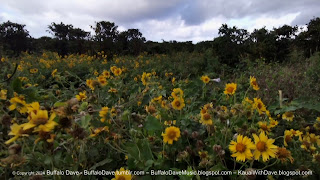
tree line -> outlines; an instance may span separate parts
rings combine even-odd
[[[87,32],[70,24],[58,23],[51,23],[48,27],[48,31],[53,37],[46,36],[35,38],[31,37],[24,25],[8,21],[0,24],[0,56],[18,56],[21,52],[26,51],[33,53],[45,51],[51,51],[58,52],[61,56],[74,53],[81,53],[94,54],[103,50],[111,58],[114,54],[127,55],[138,55],[143,52],[150,54],[167,54],[179,52],[203,52],[210,51],[212,55],[218,58],[220,62],[229,65],[234,65],[244,58],[257,59],[262,58],[269,62],[281,62],[286,61],[289,57],[290,52],[297,50],[303,53],[304,57],[308,57],[319,50],[320,40],[320,18],[318,17],[310,20],[305,29],[303,27],[284,25],[280,27],[269,30],[265,28],[256,29],[251,33],[244,29],[240,29],[235,26],[229,26],[223,23],[218,32],[219,36],[210,41],[204,41],[194,44],[190,41],[183,42],[171,41],[155,42],[151,41],[147,41],[139,29],[130,29],[120,32],[117,25],[113,22],[105,21],[95,22],[94,26],[90,26],[94,33]]]

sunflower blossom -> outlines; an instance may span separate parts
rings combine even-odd
[[[76,95],[76,99],[79,101],[82,101],[86,99],[87,98],[86,93],[86,91],[82,91],[84,92],[80,92],[78,93],[80,94]]]
[[[112,178],[112,180],[131,180],[132,178],[132,176],[129,170],[125,170],[122,166],[119,171],[118,169],[115,173],[115,178]]]
[[[230,83],[226,84],[226,85],[225,89],[224,94],[228,95],[232,95],[235,94],[237,88],[237,84],[233,83]]]
[[[49,132],[53,130],[55,126],[59,125],[54,121],[56,114],[54,113],[51,114],[50,119],[48,116],[48,111],[46,110],[39,110],[35,112],[33,111],[32,110],[29,114],[30,118],[29,117],[29,122],[24,124],[23,130],[27,130],[35,127],[34,132],[38,132],[40,131],[45,132]]]
[[[9,109],[11,111],[12,111],[16,109],[22,114],[26,113],[28,110],[26,106],[27,105],[25,101],[24,102],[23,98],[19,97],[14,97],[10,99],[11,106],[10,104]]]
[[[173,108],[173,109],[177,110],[181,110],[185,107],[185,103],[183,98],[175,98],[172,102],[171,104]]]
[[[266,107],[260,98],[254,98],[254,101],[253,108],[257,110],[259,114],[260,115],[266,112],[267,111]]]
[[[206,84],[209,83],[210,79],[208,76],[202,76],[201,79],[203,82],[204,83]]]
[[[7,90],[1,90],[0,93],[0,100],[6,100],[7,98]]]
[[[101,112],[100,110],[99,115],[101,118],[101,122],[105,122],[106,121],[108,117],[109,109],[108,107],[102,107]]]
[[[261,132],[259,136],[258,136],[255,134],[253,134],[254,139],[256,148],[255,149],[254,154],[253,154],[256,160],[259,160],[260,156],[262,156],[262,160],[265,162],[269,160],[269,157],[271,157],[275,158],[276,156],[276,152],[278,147],[272,143],[276,142],[275,141],[274,139],[268,139],[264,132]]]
[[[294,116],[293,112],[288,111],[290,112],[286,112],[282,115],[282,119],[289,121],[293,121]]]
[[[171,127],[167,127],[165,130],[165,133],[162,133],[163,139],[163,141],[164,143],[173,144],[173,141],[178,141],[178,140],[180,136],[180,129],[178,127],[170,126]]]
[[[253,143],[251,139],[246,136],[240,135],[237,136],[237,141],[234,141],[232,140],[229,146],[229,149],[232,153],[231,157],[236,157],[236,161],[240,161],[244,162],[247,158],[248,160],[252,159],[253,155],[251,151],[255,149],[255,145]]]
[[[9,144],[15,141],[21,136],[27,136],[29,135],[24,133],[26,132],[23,130],[24,124],[19,125],[15,123],[16,124],[11,125],[10,128],[11,130],[8,135],[12,135],[15,136],[5,142],[5,144]]]

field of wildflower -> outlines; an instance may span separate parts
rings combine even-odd
[[[141,55],[137,57],[114,57],[109,59],[102,51],[93,56],[83,55],[71,55],[62,57],[55,53],[47,52],[40,55],[23,54],[19,59],[1,58],[0,109],[1,128],[0,175],[5,179],[13,178],[32,179],[65,179],[66,173],[87,171],[92,174],[67,176],[71,179],[186,179],[253,179],[261,177],[271,179],[287,178],[300,179],[319,179],[320,149],[320,104],[316,101],[305,101],[301,99],[287,99],[281,90],[261,88],[266,86],[266,82],[253,75],[227,79],[223,78],[217,72],[203,73],[192,57],[179,63],[172,63],[166,55]],[[164,176],[165,171],[177,172],[182,171],[191,173]],[[95,173],[104,170],[115,171],[115,174],[101,175]],[[156,177],[146,173],[152,170],[157,171]],[[213,173],[219,172],[223,174],[198,174],[193,172]],[[37,172],[37,174],[21,174],[24,172]],[[264,99],[273,93],[272,98]],[[133,171],[143,173],[137,175]],[[48,175],[47,170],[53,173]]]

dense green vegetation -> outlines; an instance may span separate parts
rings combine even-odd
[[[157,42],[147,41],[143,36],[139,29],[130,29],[120,32],[116,23],[105,21],[96,22],[91,27],[94,33],[87,32],[70,24],[59,23],[53,23],[48,26],[48,31],[53,37],[46,36],[38,38],[32,38],[29,34],[24,25],[10,22],[10,21],[0,24],[0,56],[17,56],[23,51],[27,51],[33,53],[48,51],[58,52],[62,56],[76,53],[80,54],[87,53],[90,55],[94,55],[98,52],[104,51],[110,59],[114,55],[138,55],[143,52],[150,54],[169,54],[179,52],[198,52],[202,53],[211,50],[212,56],[217,57],[220,63],[235,66],[245,58],[252,60],[263,58],[268,62],[283,62],[289,59],[290,52],[297,50],[303,52],[304,57],[309,57],[319,50],[320,38],[320,18],[314,18],[304,27],[284,25],[280,27],[269,30],[265,28],[256,29],[251,33],[244,29],[240,29],[235,26],[231,27],[224,23],[219,29],[219,36],[211,40],[200,42],[194,44],[190,41],[185,42],[169,41]]]

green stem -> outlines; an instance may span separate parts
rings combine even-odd
[[[263,170],[274,165],[279,161],[277,159],[275,162],[269,165],[268,165],[261,169],[259,170]]]

